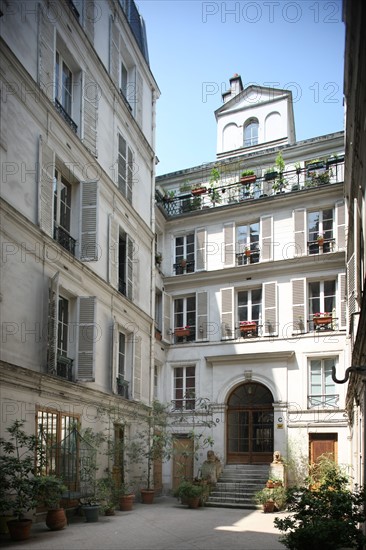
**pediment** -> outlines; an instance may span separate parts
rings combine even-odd
[[[214,112],[216,117],[223,114],[227,114],[235,111],[249,109],[271,101],[275,101],[277,99],[286,97],[290,99],[292,93],[287,90],[277,89],[253,85],[248,87],[225,103],[218,109]]]

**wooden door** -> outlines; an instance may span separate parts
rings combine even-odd
[[[323,454],[330,458],[336,462],[337,460],[337,434],[323,433],[325,434],[309,434],[309,459],[311,464],[315,463]]]
[[[179,485],[184,478],[191,480],[193,479],[193,439],[186,436],[175,435],[173,439],[173,490],[177,489]]]

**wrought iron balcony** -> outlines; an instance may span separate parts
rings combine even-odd
[[[339,408],[338,402],[339,402],[339,394],[321,394],[319,395],[312,395],[308,396],[308,408]]]
[[[254,263],[258,263],[260,259],[260,251],[258,250],[250,250],[247,252],[236,253],[236,265],[239,266],[248,265]]]
[[[173,269],[176,275],[180,275],[186,273],[193,273],[195,270],[195,263],[192,259],[192,261],[180,262],[173,264]]]
[[[117,379],[117,391],[118,395],[125,398],[125,399],[129,399],[129,382],[126,380],[121,376],[120,375]]]
[[[312,318],[308,319],[308,330],[311,331],[321,332],[324,331],[333,331],[338,329],[338,318],[332,316],[332,314],[328,314],[330,315],[315,316],[315,314]]]
[[[317,241],[319,240],[312,241],[308,241],[307,246],[308,244],[308,254],[321,254],[330,252],[334,252],[335,248],[335,240],[334,238],[330,238],[326,239],[326,238],[321,242]]]
[[[77,125],[66,111],[60,102],[56,99],[55,100],[55,104],[56,108],[61,115],[74,132],[75,133],[77,133]]]
[[[120,94],[125,104],[132,113],[132,109],[133,110],[131,105],[125,95],[122,89],[120,89]]]
[[[54,239],[62,246],[73,255],[75,255],[75,250],[76,240],[64,229],[60,226],[55,225],[54,228]]]
[[[118,291],[124,295],[125,296],[127,296],[127,286],[125,280],[121,278],[119,278],[118,287]]]
[[[281,175],[277,173],[267,174],[257,177],[255,183],[243,184],[240,180],[240,173],[226,172],[214,189],[210,188],[209,182],[210,176],[210,167],[202,168],[208,172],[202,176],[202,186],[207,187],[207,193],[197,196],[191,191],[184,191],[184,193],[178,193],[173,196],[163,195],[157,191],[156,196],[156,201],[168,217],[174,217],[188,213],[206,211],[208,209],[222,207],[257,200],[263,200],[269,197],[282,197],[289,193],[298,192],[330,184],[342,183],[344,179],[344,158],[340,157],[336,160],[330,160],[324,163],[324,167],[311,169],[309,165],[300,169],[284,171]],[[322,251],[327,252],[327,246],[332,247],[332,239]],[[159,177],[157,183],[159,184]]]
[[[73,360],[65,356],[59,355],[57,357],[56,372],[57,376],[58,376],[65,379],[69,381],[72,381],[72,370]]]

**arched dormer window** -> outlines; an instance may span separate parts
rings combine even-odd
[[[244,128],[244,147],[249,147],[257,144],[258,142],[258,133],[259,123],[257,119],[255,118],[251,118],[245,123]]]

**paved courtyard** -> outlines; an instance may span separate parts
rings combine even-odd
[[[31,540],[15,543],[4,537],[0,538],[0,545],[14,549],[27,548],[27,550],[80,550],[84,549],[107,550],[284,550],[284,546],[278,542],[279,533],[273,525],[274,518],[285,513],[265,514],[259,510],[247,510],[207,507],[191,510],[179,504],[176,498],[168,497],[156,498],[154,505],[135,504],[133,511],[129,512],[117,511],[115,516],[110,517],[100,516],[98,523],[86,523],[84,518],[74,517],[66,529],[56,532],[49,531],[44,523],[37,523],[32,528]]]

